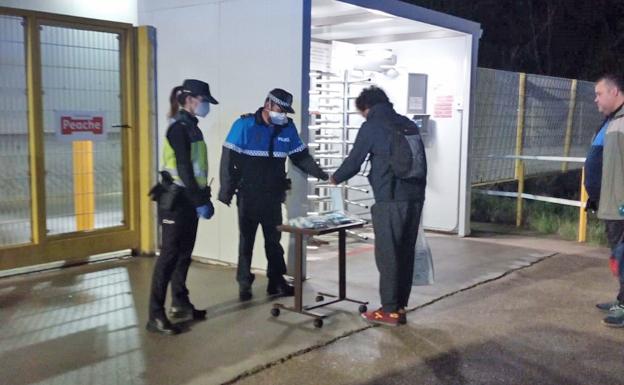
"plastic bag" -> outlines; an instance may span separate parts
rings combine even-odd
[[[422,216],[419,227],[415,250],[415,254],[413,276],[412,286],[422,286],[434,284],[434,269],[431,250],[426,238],[422,223]]]

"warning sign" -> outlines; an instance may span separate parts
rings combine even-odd
[[[62,141],[72,141],[83,140],[100,141],[106,139],[105,118],[103,112],[71,111],[55,111],[55,121],[58,126],[56,131],[58,139]]]
[[[437,96],[434,106],[434,118],[452,118],[453,114],[453,101],[454,99],[452,95],[447,95],[445,96]]]

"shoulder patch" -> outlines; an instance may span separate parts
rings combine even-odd
[[[247,113],[240,115],[240,118],[244,118],[243,119],[252,117],[256,116],[252,113]]]

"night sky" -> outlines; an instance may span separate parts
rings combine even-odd
[[[588,80],[593,80],[605,72],[624,72],[624,0],[401,0],[411,3],[478,22],[483,30],[479,51],[479,66],[505,70]]]

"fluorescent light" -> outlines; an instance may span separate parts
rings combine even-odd
[[[370,59],[380,60],[384,60],[392,58],[393,54],[392,50],[388,49],[372,49],[370,50],[362,50],[358,52],[360,55]]]

